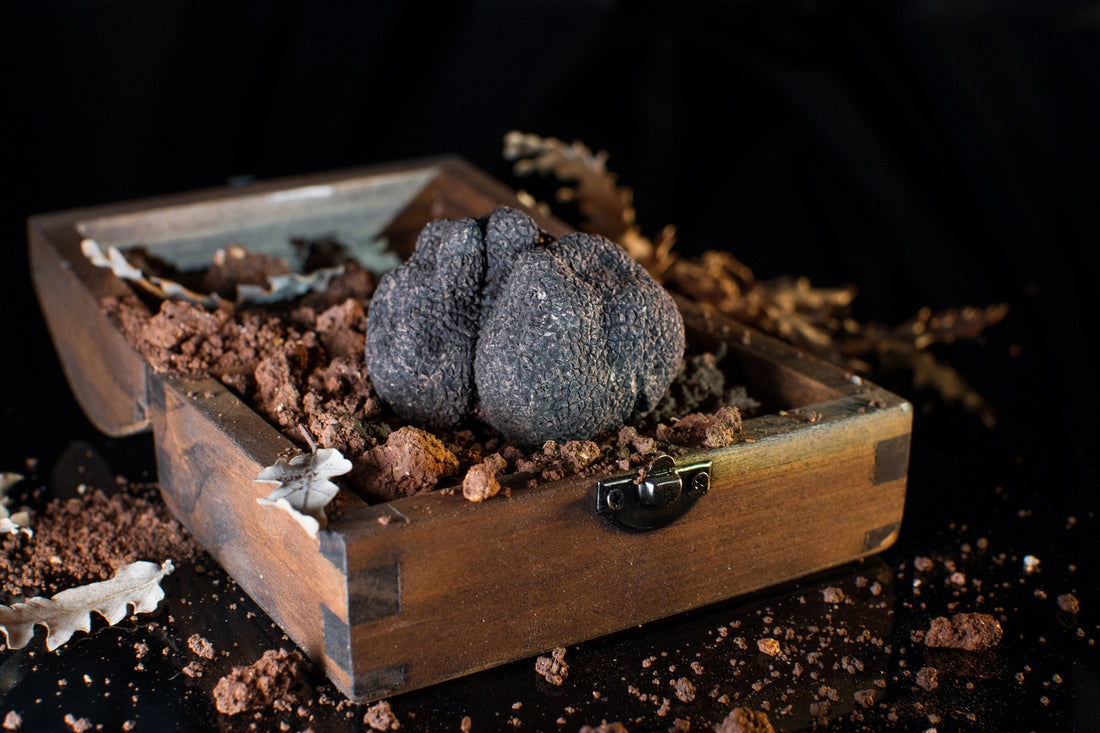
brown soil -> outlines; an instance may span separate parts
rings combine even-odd
[[[937,679],[938,675],[938,670],[934,667],[926,667],[921,667],[916,676],[916,684],[924,690],[931,691],[937,688],[939,684]]]
[[[949,619],[941,616],[932,620],[929,630],[924,635],[925,646],[934,647],[979,651],[993,647],[1000,641],[1003,633],[1002,628],[998,621],[989,614],[979,613],[958,613]]]
[[[218,711],[227,715],[234,715],[242,712],[274,706],[289,707],[298,701],[292,689],[301,683],[303,660],[299,653],[281,649],[265,651],[259,660],[248,666],[234,667],[230,673],[219,680],[213,692]]]
[[[568,675],[569,667],[565,660],[566,649],[562,647],[553,648],[550,657],[542,656],[537,658],[534,670],[553,686],[561,686]]]
[[[1080,604],[1077,598],[1070,593],[1058,595],[1056,601],[1059,608],[1066,613],[1075,614],[1079,612],[1080,608]]]
[[[715,727],[716,733],[774,733],[774,729],[765,712],[750,709],[746,707],[739,707],[733,709],[725,719]]]
[[[0,541],[0,592],[16,598],[26,593],[51,595],[74,584],[108,579],[121,567],[137,560],[192,560],[202,552],[199,546],[158,500],[124,492],[109,496],[98,488],[81,497],[63,501],[54,498],[35,521],[33,537],[23,533],[6,534]]]
[[[352,263],[344,263],[345,273],[334,279],[324,293],[313,293],[288,303],[232,311],[213,311],[182,301],[144,302],[138,294],[105,300],[104,305],[128,339],[159,374],[217,378],[297,444],[339,449],[355,466],[347,481],[367,501],[385,501],[459,484],[470,500],[482,500],[500,491],[498,476],[519,473],[528,483],[559,479],[572,475],[630,471],[647,464],[659,453],[681,454],[692,448],[715,448],[737,442],[742,430],[742,411],[761,407],[724,371],[721,357],[711,353],[690,354],[665,398],[646,422],[588,441],[553,443],[531,450],[503,444],[493,430],[476,421],[457,430],[429,433],[398,421],[373,392],[364,367],[366,312],[376,283],[370,273]],[[282,272],[284,267],[261,256],[236,252],[188,279],[196,289],[215,290],[229,298],[235,282],[260,283],[262,274]],[[142,259],[135,264],[158,276],[174,275],[154,260]]]
[[[401,727],[399,722],[393,713],[389,703],[383,700],[376,703],[368,708],[364,716],[364,723],[368,725],[370,729],[380,731],[393,730],[397,730]]]

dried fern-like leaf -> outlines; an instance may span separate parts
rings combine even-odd
[[[328,479],[334,476],[345,474],[351,470],[352,464],[335,448],[315,450],[308,454],[299,455],[289,460],[280,457],[274,465],[265,468],[256,476],[255,481],[278,484],[267,498],[256,498],[259,505],[276,506],[287,512],[306,529],[310,536],[316,537],[318,532],[328,521],[323,509],[338,493],[339,487]]]
[[[857,373],[871,372],[874,361],[911,372],[915,389],[934,389],[948,402],[959,402],[990,426],[994,425],[993,407],[953,368],[926,350],[933,344],[975,338],[1005,317],[1009,307],[1002,303],[984,308],[969,307],[940,310],[922,309],[915,317],[891,329],[855,321],[848,313],[856,294],[855,287],[815,288],[805,277],[758,281],[750,268],[727,251],[711,250],[688,260],[674,254],[675,230],[669,226],[652,242],[642,235],[636,224],[631,190],[617,185],[617,177],[606,168],[607,153],[594,154],[580,142],[567,144],[557,139],[510,131],[504,140],[504,158],[513,161],[516,175],[544,174],[574,184],[558,190],[558,200],[574,201],[585,218],[579,228],[616,241],[670,291],[769,334],[777,336],[810,353]]]
[[[8,646],[15,649],[21,648],[31,641],[36,624],[47,628],[46,646],[51,652],[66,643],[76,631],[91,631],[91,611],[100,614],[113,626],[128,615],[128,607],[132,605],[136,614],[154,611],[165,594],[159,584],[162,578],[174,570],[172,562],[167,560],[159,566],[154,563],[141,561],[132,563],[119,569],[111,579],[61,591],[49,599],[37,597],[9,606],[0,605],[0,629],[4,632]]]
[[[671,249],[675,241],[675,228],[667,226],[654,242],[643,236],[635,221],[636,216],[631,189],[618,185],[617,177],[606,168],[607,155],[605,151],[594,153],[579,141],[568,144],[556,138],[511,131],[504,138],[504,158],[514,162],[513,171],[521,177],[535,173],[553,176],[560,181],[573,184],[558,189],[555,196],[559,202],[575,202],[584,219],[580,226],[581,230],[602,235],[616,242],[652,273],[666,269],[673,258]]]
[[[930,308],[923,308],[910,320],[898,325],[893,332],[897,338],[910,341],[918,348],[926,348],[935,343],[949,344],[959,340],[968,340],[976,338],[989,327],[1001,321],[1008,314],[1009,306],[1003,303],[980,308],[976,307],[952,308],[933,312]]]

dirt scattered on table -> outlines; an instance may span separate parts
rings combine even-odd
[[[938,676],[938,670],[934,667],[925,666],[918,671],[915,679],[917,686],[927,691],[935,690],[939,685],[937,678]]]
[[[1077,598],[1071,593],[1059,595],[1056,599],[1056,602],[1059,608],[1064,612],[1070,614],[1077,614],[1080,610],[1080,604]]]
[[[779,654],[781,650],[781,646],[779,641],[773,638],[765,637],[757,641],[757,646],[760,652],[770,657],[774,657]]]
[[[208,660],[214,659],[214,646],[206,639],[197,633],[191,635],[187,640],[187,644],[190,650],[196,655]]]
[[[126,490],[110,495],[99,489],[90,489],[80,496],[68,500],[52,499],[35,519],[33,535],[11,533],[0,538],[0,591],[15,599],[26,594],[51,595],[73,585],[109,579],[121,567],[137,560],[160,562],[169,558],[178,563],[196,558],[203,551],[157,497],[141,489],[136,494]]]
[[[235,715],[243,712],[271,707],[288,709],[298,701],[293,690],[301,684],[304,660],[297,651],[289,652],[285,649],[265,651],[261,657],[251,665],[234,667],[230,673],[218,680],[213,692],[217,710],[226,715]]]
[[[86,733],[95,727],[93,723],[88,719],[83,717],[78,718],[68,712],[64,717],[64,722],[69,729],[75,733]]]
[[[550,656],[541,656],[536,659],[535,671],[545,679],[549,684],[560,687],[568,676],[569,666],[565,660],[566,649],[562,647],[556,647],[551,652]]]
[[[730,711],[726,718],[714,728],[716,733],[774,733],[774,728],[765,712],[744,707],[737,707]]]
[[[942,616],[934,618],[923,639],[925,645],[931,647],[959,649],[970,651],[978,651],[994,647],[1004,635],[1001,625],[993,616],[985,613],[958,613],[949,618]]]
[[[368,707],[364,716],[363,721],[370,729],[380,731],[393,730],[397,730],[401,727],[399,722],[395,716],[388,701],[382,700]]]
[[[684,676],[672,682],[675,695],[681,702],[688,703],[692,702],[695,698],[696,694],[696,689],[693,683]]]
[[[853,693],[853,698],[858,705],[863,708],[869,708],[873,706],[875,702],[875,691],[872,687],[866,689],[858,690]]]
[[[596,726],[584,725],[579,729],[579,733],[629,733],[629,729],[621,722],[603,722]]]

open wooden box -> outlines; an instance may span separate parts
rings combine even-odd
[[[439,217],[480,216],[501,203],[520,207],[512,192],[461,160],[445,158],[36,216],[28,224],[34,284],[69,382],[90,420],[113,436],[153,429],[162,494],[174,513],[239,583],[352,700],[366,701],[413,689],[702,606],[878,552],[895,541],[903,514],[912,410],[903,399],[743,326],[681,303],[691,338],[727,344],[751,390],[784,409],[745,422],[744,442],[678,459],[679,466],[709,462],[709,490],[682,516],[660,530],[627,532],[597,513],[597,480],[576,478],[543,484],[475,505],[456,495],[431,493],[375,506],[345,495],[342,512],[314,540],[288,515],[256,504],[271,488],[253,481],[261,469],[296,447],[216,380],[173,378],[154,373],[100,306],[102,298],[128,289],[112,272],[93,266],[80,251],[81,240],[91,236],[104,247],[144,245],[154,252],[171,250],[175,261],[207,263],[214,250],[235,242],[262,251],[295,235],[324,233],[340,227],[382,233],[406,252],[423,223]],[[529,211],[553,235],[564,232],[563,224]]]

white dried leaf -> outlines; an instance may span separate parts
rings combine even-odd
[[[100,614],[113,626],[128,615],[128,607],[132,605],[135,613],[146,613],[155,610],[164,593],[159,584],[162,578],[174,570],[172,562],[167,560],[159,566],[154,563],[141,561],[132,563],[119,569],[111,579],[61,591],[49,599],[38,597],[10,606],[0,605],[0,628],[4,633],[9,647],[15,649],[24,647],[33,637],[35,624],[47,628],[46,646],[51,652],[67,642],[76,630],[87,632],[91,629],[91,611]]]
[[[227,310],[237,307],[275,303],[294,299],[310,292],[322,292],[328,287],[333,278],[343,274],[346,269],[342,266],[320,268],[307,274],[294,273],[268,276],[268,286],[238,284],[236,301],[232,303],[216,293],[203,294],[192,290],[175,281],[147,274],[130,264],[119,249],[112,246],[107,248],[106,254],[95,240],[86,237],[81,244],[82,252],[93,265],[109,269],[118,277],[135,283],[162,299],[185,301],[209,308]],[[224,256],[224,250],[219,250],[215,257]]]
[[[268,276],[268,287],[240,283],[237,287],[237,305],[254,304],[265,304],[295,299],[310,292],[321,292],[326,289],[333,278],[343,274],[345,269],[342,265],[328,268],[320,268],[307,274],[292,273]]]
[[[337,232],[336,239],[345,244],[349,255],[359,264],[374,275],[380,276],[401,265],[401,258],[389,248],[389,241],[384,237],[374,236],[373,234],[361,235],[345,232]]]
[[[147,275],[141,270],[130,264],[119,249],[112,246],[108,247],[106,256],[97,242],[90,238],[85,238],[81,243],[81,250],[91,263],[97,266],[109,269],[118,277],[138,284],[159,298],[191,302],[204,307],[225,309],[231,307],[230,303],[215,293],[209,294],[197,293],[174,281],[168,279]]]
[[[3,471],[0,475],[0,534],[23,531],[29,534],[33,534],[27,527],[31,520],[29,511],[24,510],[11,515],[7,506],[8,501],[7,492],[10,487],[16,484],[24,478],[21,474]]]
[[[260,505],[279,507],[291,514],[306,530],[311,536],[316,537],[317,531],[328,523],[323,509],[339,491],[338,486],[328,479],[334,476],[345,474],[351,470],[353,464],[341,454],[339,450],[327,448],[296,456],[289,460],[280,457],[274,465],[264,468],[254,479],[259,482],[276,483],[277,487],[265,498],[256,498]]]
[[[144,277],[143,272],[130,264],[116,247],[108,247],[106,256],[97,242],[89,237],[81,242],[81,251],[92,263],[98,267],[110,269],[117,276],[122,279],[137,282],[143,281]]]

